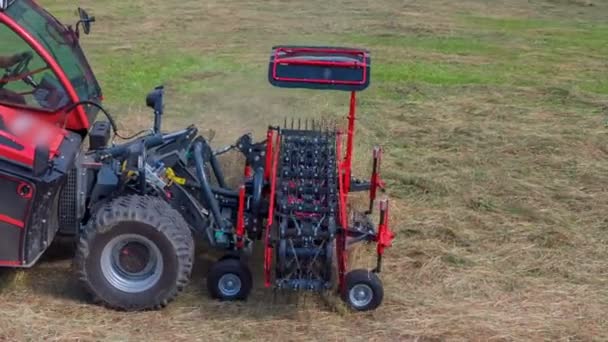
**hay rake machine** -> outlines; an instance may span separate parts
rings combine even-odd
[[[374,167],[370,182],[352,181],[351,173],[356,114],[356,92],[364,89],[369,85],[371,60],[367,51],[357,49],[306,47],[287,47],[273,48],[269,72],[269,80],[274,86],[351,91],[350,111],[348,117],[348,130],[346,134],[336,129],[312,122],[309,130],[307,120],[303,130],[299,119],[297,128],[292,124],[276,130],[274,154],[271,177],[270,208],[266,232],[265,277],[267,286],[271,285],[271,260],[275,256],[275,286],[281,288],[320,291],[332,288],[337,278],[339,290],[352,308],[359,310],[375,309],[382,300],[383,293],[382,284],[376,274],[381,271],[381,260],[385,247],[389,245],[393,237],[388,227],[388,200],[381,201],[381,221],[376,230],[366,215],[354,215],[359,220],[349,223],[348,192],[369,190],[370,196],[370,206],[367,214],[371,214],[378,189],[384,186],[379,176],[381,151],[378,147],[374,152]],[[376,242],[378,246],[378,260],[376,268],[371,272],[364,270],[355,270],[347,274],[346,250],[348,245],[361,241]],[[343,159],[343,140],[346,135],[346,151]],[[268,142],[274,135],[270,130]],[[338,264],[334,268],[334,258]],[[274,152],[269,148],[268,153]]]
[[[348,48],[279,46],[272,49],[268,77],[271,84],[280,87],[346,91],[351,93],[348,128],[345,132],[317,121],[268,128],[266,140],[255,143],[250,135],[241,136],[234,145],[215,151],[193,125],[177,132],[163,132],[164,88],[158,87],[146,97],[146,104],[154,110],[154,127],[119,144],[114,141],[119,134],[112,116],[103,108],[100,88],[79,46],[80,28],[88,35],[93,18],[79,8],[80,18],[75,27],[63,25],[32,0],[0,1],[0,35],[14,35],[28,51],[20,62],[8,67],[0,83],[0,186],[4,205],[0,210],[0,265],[8,267],[32,267],[56,236],[69,236],[78,241],[74,266],[80,280],[95,302],[121,310],[140,310],[160,308],[168,304],[188,284],[194,260],[194,237],[204,239],[211,247],[224,251],[224,256],[212,265],[206,278],[210,295],[221,300],[247,299],[254,281],[247,262],[256,240],[264,247],[264,282],[267,287],[318,292],[336,289],[354,311],[375,310],[383,300],[383,286],[377,274],[382,270],[382,256],[394,237],[388,225],[388,199],[381,200],[378,225],[370,220],[378,190],[385,188],[380,176],[381,148],[374,149],[373,171],[369,181],[354,180],[351,174],[356,118],[356,94],[369,86],[371,59],[368,51]],[[351,270],[347,264],[347,248],[360,241],[377,244],[377,266],[372,270]],[[243,182],[236,190],[228,187],[218,158],[228,150],[237,150],[246,157]],[[350,215],[349,192],[368,191],[370,202],[368,212]],[[14,83],[24,84],[31,89],[17,91]],[[96,120],[98,112],[104,113],[109,121]],[[43,67],[30,70],[32,59]]]

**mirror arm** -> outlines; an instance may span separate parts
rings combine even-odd
[[[74,31],[72,30],[77,38],[80,38],[80,25],[82,24],[82,20],[80,20],[76,23]],[[68,27],[71,29],[71,26]]]

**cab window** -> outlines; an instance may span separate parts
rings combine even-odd
[[[14,3],[8,9],[6,13],[14,19],[19,25],[27,30],[33,37],[39,43],[50,53],[66,75],[77,94],[80,100],[97,100],[101,95],[101,90],[79,45],[77,40],[71,32],[48,13],[35,4],[34,0],[21,0]]]
[[[50,68],[45,62],[31,47],[6,25],[0,24],[0,72],[0,104],[23,106],[43,110],[54,111],[67,105],[70,101],[66,91]]]

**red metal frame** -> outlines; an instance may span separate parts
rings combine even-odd
[[[276,134],[274,153],[271,178],[270,179],[271,183],[270,198],[267,226],[265,233],[265,249],[264,264],[265,286],[270,288],[271,284],[272,253],[272,247],[270,243],[270,233],[274,220],[274,212],[276,188],[277,174],[279,159],[280,143],[281,139],[280,134]]]
[[[242,184],[239,189],[239,196],[238,209],[236,229],[236,247],[241,250],[244,246],[244,241],[245,225],[244,221],[245,199],[245,186],[246,185]]]
[[[347,191],[344,185],[344,163],[341,163],[342,157],[342,134],[338,131],[336,141],[336,153],[338,168],[339,198],[339,218],[340,224],[343,230],[342,233],[337,235],[336,240],[336,252],[338,267],[338,281],[339,289],[343,294],[346,289],[345,276],[347,267],[346,244],[346,231],[348,227],[347,198]]]
[[[61,67],[51,54],[27,31],[9,16],[5,12],[0,12],[0,24],[5,24],[27,43],[50,67],[55,74],[67,93],[73,103],[79,102],[79,98],[76,91]],[[61,109],[56,112],[47,112],[27,107],[22,107],[32,114],[44,113],[40,115],[44,120],[53,123],[62,123],[66,121],[66,127],[73,130],[89,129],[90,124],[84,108],[79,107],[66,114]],[[6,104],[2,106],[13,107]],[[67,114],[67,121],[65,119]]]
[[[325,84],[344,85],[362,85],[366,84],[368,79],[367,64],[359,61],[347,62],[315,61],[299,60],[292,59],[296,53],[338,53],[346,55],[352,55],[366,60],[367,56],[367,52],[360,50],[339,49],[325,48],[296,48],[280,47],[275,50],[274,55],[274,62],[272,72],[272,76],[274,80],[287,82],[291,81],[296,82]],[[363,72],[362,80],[358,81],[341,81],[322,79],[279,77],[277,73],[278,67],[280,64],[287,65],[305,65],[351,68],[361,68]],[[284,53],[288,56],[279,56],[280,53]]]
[[[264,179],[267,181],[271,180],[270,179],[272,166],[272,162],[273,140],[274,130],[270,129],[269,128],[267,132],[266,147],[266,154],[264,174]]]
[[[355,123],[356,117],[356,92],[351,92],[350,103],[348,118],[347,144],[347,148],[345,157],[343,162],[344,176],[344,187],[348,193],[349,192],[351,183],[352,171],[352,162],[354,150]]]
[[[244,217],[245,211],[245,206],[246,188],[244,183],[239,187],[238,210],[237,214],[236,231],[236,238],[237,236],[236,245],[237,249],[241,249],[244,247],[245,229],[245,221]],[[252,170],[250,166],[246,164],[244,171],[244,182],[252,176]]]

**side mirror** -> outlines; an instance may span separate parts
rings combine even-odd
[[[154,133],[160,133],[162,121],[162,117],[164,110],[164,86],[158,86],[151,92],[147,95],[146,100],[146,105],[154,110],[155,119],[154,122]]]
[[[91,23],[95,22],[96,20],[94,16],[89,16],[85,9],[81,9],[83,8],[78,8],[78,12],[80,19],[76,25],[76,35],[79,36],[79,26],[82,25],[83,31],[87,36],[90,32],[91,27]]]
[[[33,176],[38,177],[42,176],[49,170],[49,162],[50,152],[48,147],[44,146],[37,146],[34,153],[33,172]]]
[[[13,2],[9,0],[0,0],[0,10],[6,10],[8,7],[10,2]]]

